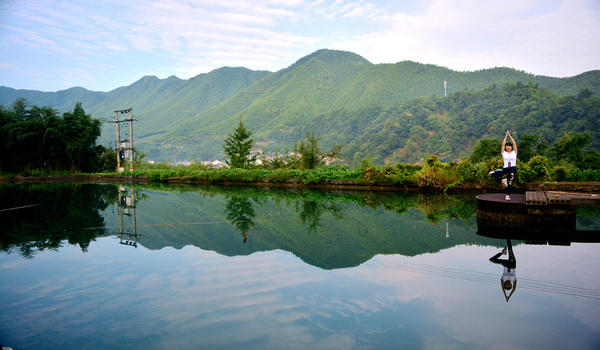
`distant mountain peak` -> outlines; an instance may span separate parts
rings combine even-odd
[[[138,81],[151,81],[160,80],[157,76],[153,75],[146,75],[139,79]]]
[[[344,65],[367,64],[373,64],[358,54],[347,51],[327,49],[321,49],[301,58],[297,61],[291,66],[288,68],[294,68],[307,62],[313,59],[318,59],[328,65]]]

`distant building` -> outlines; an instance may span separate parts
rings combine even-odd
[[[226,163],[218,160],[215,160],[211,161],[204,161],[202,165],[214,168],[224,168],[229,167]]]

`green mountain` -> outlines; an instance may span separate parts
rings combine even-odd
[[[292,148],[294,143],[304,137],[307,131],[315,131],[326,145],[340,144],[348,149],[354,138],[364,135],[348,134],[342,130],[349,129],[365,130],[366,126],[371,124],[368,113],[363,113],[365,109],[374,106],[388,108],[419,97],[444,95],[444,81],[448,82],[447,94],[466,90],[482,90],[493,84],[500,86],[512,82],[532,82],[560,94],[577,94],[581,89],[588,88],[596,94],[600,93],[600,71],[590,72],[571,78],[554,78],[538,76],[507,68],[497,68],[472,72],[457,72],[441,67],[410,62],[374,65],[354,53],[329,50],[320,50],[301,59],[291,66],[267,77],[237,94],[208,113],[200,113],[193,118],[183,123],[156,141],[155,149],[162,144],[174,144],[185,140],[187,145],[192,145],[192,153],[207,157],[222,153],[220,146],[225,135],[231,132],[240,117],[254,131],[256,141],[268,150]],[[357,113],[352,119],[333,123],[331,115]],[[389,154],[375,154],[376,158],[385,157]],[[310,128],[306,126],[316,124]]]
[[[512,120],[502,120],[502,114],[485,112],[487,129],[478,133],[464,133],[457,151],[447,150],[455,140],[444,136],[469,127],[460,123],[467,110],[477,115],[482,105],[472,106],[464,91],[482,91],[491,87],[502,87],[507,84],[530,83],[537,89],[555,94],[545,102],[552,103],[560,96],[575,95],[587,88],[594,96],[600,96],[600,71],[586,72],[574,77],[558,78],[534,75],[508,68],[497,68],[468,72],[458,72],[442,67],[407,61],[391,64],[373,64],[355,53],[333,50],[320,50],[300,59],[291,66],[273,73],[226,67],[189,79],[145,77],[131,85],[106,92],[92,92],[78,87],[54,93],[0,88],[0,105],[10,105],[17,97],[24,97],[32,104],[43,106],[51,105],[60,111],[72,109],[76,102],[82,102],[84,109],[95,118],[114,119],[114,111],[132,107],[137,121],[134,126],[135,147],[148,154],[150,159],[222,159],[223,138],[231,132],[241,117],[254,133],[255,140],[268,151],[289,149],[309,131],[314,131],[325,147],[337,143],[344,146],[346,156],[355,159],[367,156],[381,160],[406,152],[406,146],[417,145],[419,152],[411,157],[394,159],[411,161],[425,153],[445,153],[448,160],[458,157],[478,139],[487,135],[496,136],[489,127],[487,116],[512,129]],[[451,115],[455,124],[440,128],[429,121],[433,108],[436,115]],[[100,143],[108,145],[114,139],[113,124],[106,124]],[[503,108],[508,110],[523,103],[524,99],[512,98]],[[541,126],[527,126],[522,132],[538,133]],[[385,136],[385,130],[395,129],[397,123],[403,131]],[[433,148],[438,144],[445,149],[439,152]],[[455,105],[439,108],[446,101]],[[558,132],[557,125],[552,125],[552,133]],[[552,141],[556,138],[551,135],[543,140]],[[448,97],[444,99],[444,80]],[[577,117],[590,118],[589,114]],[[453,99],[460,99],[458,106]],[[423,143],[429,139],[430,146]]]
[[[18,98],[26,98],[31,105],[51,106],[62,113],[74,109],[76,102],[81,102],[86,112],[97,119],[114,120],[115,116],[114,111],[133,108],[134,117],[139,120],[134,125],[134,140],[142,140],[165,132],[178,123],[212,108],[271,73],[266,71],[254,71],[244,68],[225,67],[185,80],[172,76],[165,79],[160,79],[154,76],[146,76],[131,85],[118,88],[109,92],[93,92],[79,87],[57,92],[44,92],[28,90],[17,90],[0,86],[0,105],[9,106]],[[100,143],[107,145],[115,142],[114,124],[105,124]],[[136,143],[137,148],[144,152],[144,142]]]

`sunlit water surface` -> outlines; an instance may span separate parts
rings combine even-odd
[[[2,250],[0,254],[0,344],[18,349],[199,349],[313,349],[371,349],[394,348],[427,349],[600,349],[600,246],[596,243],[575,243],[560,246],[512,240],[518,285],[508,301],[501,285],[503,266],[488,261],[506,245],[506,240],[478,236],[473,199],[405,194],[337,194],[303,191],[297,192],[201,188],[182,191],[123,188],[120,199],[116,185],[88,185],[83,191],[78,186],[42,194],[43,189],[4,189],[3,208],[21,207],[26,199],[38,206],[3,212]],[[40,224],[44,205],[81,208],[80,197],[93,202],[102,224],[74,221]],[[600,217],[588,216],[578,221],[578,229],[599,230]],[[68,232],[100,232],[87,244]],[[38,241],[14,238],[26,230],[41,231]],[[59,247],[43,246],[53,238],[60,242]],[[14,202],[14,190],[28,198]],[[63,209],[52,208],[53,216]]]

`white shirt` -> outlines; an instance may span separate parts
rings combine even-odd
[[[513,286],[516,280],[516,271],[517,270],[505,267],[504,266],[504,271],[502,276],[501,279],[503,283],[507,281],[511,281],[512,285],[513,283]]]
[[[502,154],[502,155],[504,162],[504,168],[511,167],[515,167],[516,165],[517,158],[517,154],[514,150],[509,153],[505,151]]]

